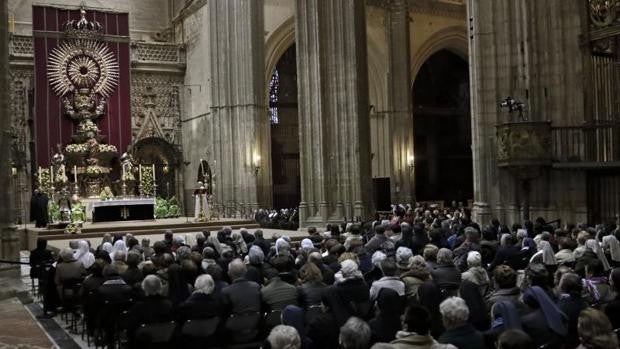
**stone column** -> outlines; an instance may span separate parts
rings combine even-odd
[[[372,188],[371,184],[367,58],[364,2],[355,0],[308,0],[296,2],[296,39],[299,105],[301,185],[300,226],[321,225],[330,222],[340,222],[345,218],[350,221],[354,217],[369,218],[372,211]]]
[[[392,144],[391,169],[391,178],[390,182],[392,203],[411,203],[414,199],[414,170],[410,161],[414,158],[413,127],[413,118],[411,110],[411,81],[409,67],[410,56],[409,23],[407,0],[390,0],[387,9],[387,22],[388,64],[389,68],[388,77],[388,115],[390,123],[390,131]]]
[[[268,158],[269,144],[268,133],[269,121],[266,114],[264,76],[264,29],[263,0],[213,0],[208,2],[209,59],[211,80],[211,96],[210,119],[208,134],[212,155],[217,162],[215,166],[216,180],[215,192],[218,203],[224,205],[223,209],[229,216],[250,215],[252,211],[260,206],[269,206],[268,188],[265,182],[269,180],[270,170],[265,164]]]
[[[19,241],[14,223],[13,212],[12,206],[10,202],[10,190],[11,186],[9,157],[4,156],[0,162],[0,188],[4,188],[0,192],[0,259],[19,261]],[[0,151],[4,154],[9,154],[11,138],[8,132],[8,126],[11,125],[11,118],[8,111],[9,86],[8,81],[8,58],[9,54],[8,37],[8,2],[4,0],[0,6],[0,125],[3,125],[0,138]],[[0,264],[0,270],[6,268],[14,269],[16,265],[8,265]]]

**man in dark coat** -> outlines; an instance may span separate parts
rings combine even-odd
[[[38,189],[35,189],[34,193],[31,199],[30,210],[30,221],[35,221],[35,227],[39,228],[43,228],[47,226],[49,220],[48,215],[48,200],[47,196]]]

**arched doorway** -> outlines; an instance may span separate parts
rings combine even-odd
[[[177,171],[180,157],[173,145],[160,138],[150,137],[138,141],[134,146],[133,154],[136,161],[144,166],[148,166],[155,165],[155,173],[157,188],[157,196],[168,198],[176,195],[178,191],[176,187],[177,183]]]
[[[301,187],[299,157],[299,130],[297,92],[296,51],[294,43],[284,53],[277,63],[269,81],[269,115],[271,122],[271,148],[273,192],[273,207],[277,209],[282,208],[293,208],[298,206],[301,199]]]
[[[469,104],[469,80],[468,63],[457,55],[447,50],[440,50],[432,55],[424,62],[415,78],[412,90],[415,150],[415,185],[416,199],[420,201],[437,200],[466,202],[473,197],[473,179],[471,141],[471,120]]]

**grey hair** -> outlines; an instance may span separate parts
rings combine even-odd
[[[148,275],[143,280],[141,285],[144,292],[145,296],[149,296],[160,295],[162,290],[162,285],[161,281],[158,276],[152,275]]]
[[[73,255],[73,251],[70,247],[66,247],[61,250],[60,254],[59,254],[63,261],[66,262],[74,260]]]
[[[453,254],[451,250],[446,248],[441,248],[437,253],[437,263],[440,265],[449,265],[453,264]]]
[[[195,289],[195,293],[211,294],[213,292],[214,288],[214,281],[211,275],[207,274],[204,274],[197,277],[195,282],[194,285]]]
[[[267,339],[273,349],[301,349],[301,340],[297,330],[293,327],[285,325],[278,325],[272,329]]]
[[[449,297],[440,304],[439,309],[445,324],[458,324],[462,323],[467,322],[469,315],[469,310],[465,302],[462,298],[458,297]]]
[[[246,266],[245,265],[242,260],[237,258],[231,261],[228,266],[228,273],[231,280],[232,281],[239,278],[244,276],[247,270]]]
[[[371,331],[369,325],[361,319],[356,317],[350,317],[340,329],[339,341],[343,349],[365,349],[369,347],[371,336]]]
[[[467,259],[466,259],[468,267],[480,267],[482,264],[482,258],[480,253],[476,251],[469,251],[467,255]]]

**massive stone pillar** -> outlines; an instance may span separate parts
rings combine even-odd
[[[211,83],[211,98],[209,130],[205,136],[210,139],[211,158],[216,160],[214,171],[216,175],[215,195],[217,201],[228,216],[237,215],[247,215],[260,206],[269,206],[268,183],[270,174],[268,166],[263,165],[268,156],[269,146],[268,130],[269,120],[266,114],[264,76],[264,20],[262,0],[213,0],[208,2],[209,58]]]
[[[356,217],[369,218],[372,208],[369,137],[367,56],[364,2],[355,0],[307,0],[296,2],[296,38],[299,104],[301,186],[300,226],[320,225],[330,222],[340,222],[346,217],[348,221]]]
[[[14,223],[12,206],[10,202],[10,169],[9,156],[4,156],[0,162],[0,200],[0,259],[18,261],[19,259],[19,241]],[[0,124],[2,128],[0,135],[0,151],[4,154],[9,154],[11,138],[8,132],[8,126],[11,125],[11,118],[8,111],[9,85],[8,82],[8,58],[9,54],[8,39],[8,1],[3,1],[0,5]],[[2,269],[3,264],[0,264],[0,269]],[[15,266],[7,265],[10,268]]]
[[[470,38],[469,42],[474,188],[474,202],[473,219],[481,223],[487,223],[493,215],[508,223],[520,221],[526,206],[530,206],[532,219],[540,215],[550,220],[561,218],[563,222],[579,222],[584,218],[585,188],[585,171],[543,168],[539,176],[526,183],[519,177],[525,174],[516,171],[497,168],[497,146],[496,125],[510,121],[507,112],[499,107],[499,101],[510,95],[525,104],[525,117],[531,121],[551,121],[553,126],[580,125],[584,120],[583,48],[579,46],[586,29],[582,20],[585,9],[582,0],[517,1],[501,0],[468,0],[468,17],[470,21]]]
[[[390,123],[390,132],[392,145],[391,164],[391,179],[390,184],[392,202],[401,203],[411,203],[414,199],[414,169],[413,164],[414,158],[413,127],[413,118],[411,110],[411,83],[409,67],[410,56],[409,23],[407,0],[391,0],[387,8],[387,20],[388,64],[389,68],[388,77],[388,116]]]

